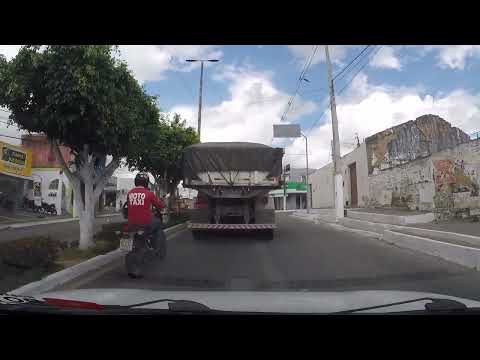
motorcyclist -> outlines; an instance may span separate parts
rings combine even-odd
[[[157,250],[165,249],[165,236],[163,232],[161,220],[152,214],[152,205],[159,210],[165,208],[165,204],[148,188],[149,182],[148,174],[140,172],[136,176],[134,181],[135,187],[128,192],[125,205],[128,209],[128,225],[143,225],[151,239],[151,244],[154,249]]]

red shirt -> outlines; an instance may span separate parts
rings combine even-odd
[[[161,209],[165,207],[164,203],[159,199],[157,198],[153,192],[143,187],[135,187],[129,191],[127,195],[128,211],[128,224],[145,225],[151,223],[152,219],[152,205],[157,208]]]

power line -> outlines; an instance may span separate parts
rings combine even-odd
[[[357,56],[353,59],[338,73],[333,77],[333,81],[335,81],[337,77],[338,77],[344,72],[365,52],[371,45],[367,45]]]
[[[374,46],[373,50],[369,54],[364,57],[367,58],[374,52],[375,52],[375,54],[359,68],[359,69],[348,82],[337,94],[338,95],[339,95],[350,85],[353,80],[359,73],[373,58],[383,46],[378,47],[376,51]],[[307,134],[309,134],[318,122],[319,121],[321,120],[328,110],[330,106],[330,104],[328,104],[324,110],[321,115],[313,124],[309,129]]]
[[[380,46],[375,50],[372,53],[374,52],[373,56],[361,66],[358,70],[353,76],[346,84],[338,93],[339,94],[341,94],[351,83],[355,78],[363,69],[366,65],[370,63],[370,62],[377,54],[383,46],[384,45]]]
[[[284,120],[290,108],[293,103],[296,96],[299,90],[305,75],[311,65],[311,63],[318,49],[318,45],[315,45],[313,48],[312,54],[305,64],[300,74],[294,94],[291,96],[286,109],[282,115],[281,120],[282,121]]]

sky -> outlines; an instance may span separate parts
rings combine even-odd
[[[193,127],[197,127],[198,95],[200,70],[199,63],[186,63],[187,58],[218,59],[218,63],[206,63],[203,84],[202,141],[247,141],[285,147],[284,163],[297,167],[305,167],[305,139],[273,139],[272,124],[287,123],[299,123],[304,134],[308,136],[310,168],[319,168],[331,161],[330,147],[332,136],[324,45],[229,45],[225,46],[207,45],[120,45],[120,55],[127,63],[136,78],[150,94],[158,96],[158,107],[165,112],[178,113]],[[371,45],[365,50],[366,45],[339,46],[329,45],[334,76],[340,73],[334,82],[342,155],[354,149],[357,135],[360,141],[375,133],[426,114],[436,114],[470,134],[480,130],[480,83],[477,79],[480,68],[480,46],[468,45],[405,46]],[[14,136],[19,134],[15,128],[7,128],[4,122],[9,114],[0,110],[0,134]],[[10,59],[17,53],[19,46],[0,46],[0,53]],[[298,81],[302,70],[311,57],[310,65],[304,75],[305,81]],[[362,56],[342,73],[343,68],[363,51]],[[0,140],[15,143],[16,139],[10,139],[0,136]],[[292,106],[287,105],[294,94]],[[127,174],[125,168],[116,172]]]

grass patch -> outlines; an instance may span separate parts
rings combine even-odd
[[[118,248],[119,244],[119,237],[114,233],[102,231],[96,235],[94,245],[90,248],[86,250],[79,250],[78,243],[67,243],[40,236],[20,239],[5,243],[0,244],[0,293],[8,292],[14,289],[32,282],[38,281],[51,274],[77,264],[95,256],[107,253]]]
[[[57,262],[64,265],[71,266],[99,255],[105,254],[118,248],[118,241],[110,241],[99,239],[95,241],[94,245],[88,249],[84,250],[79,249],[77,246],[67,248],[62,251]]]
[[[101,231],[95,235],[93,246],[86,250],[80,250],[77,242],[69,243],[53,239],[47,236],[36,236],[0,243],[0,293],[4,293],[32,282],[38,281],[51,274],[72,266],[99,255],[118,249],[119,245],[119,236],[115,233],[121,230],[123,222],[104,225]],[[185,214],[171,215],[168,223],[164,224],[164,229],[185,222],[188,218]]]

